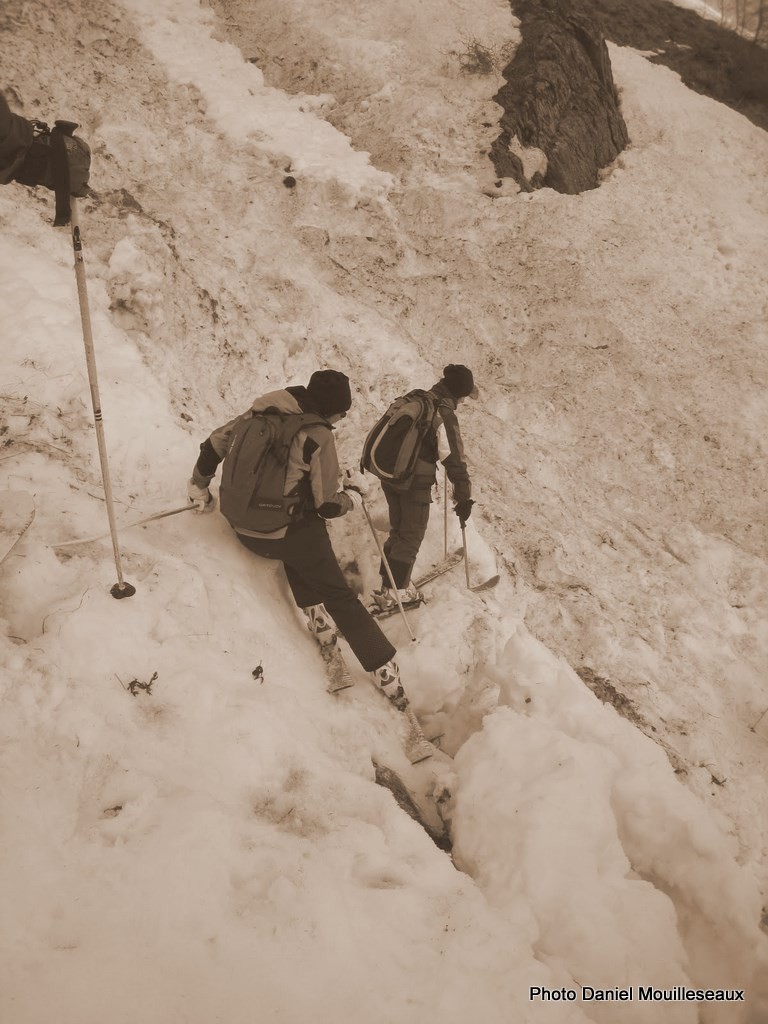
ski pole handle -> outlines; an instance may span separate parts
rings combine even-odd
[[[71,137],[79,126],[78,122],[59,119],[55,120],[55,127],[61,131],[64,134]]]
[[[447,558],[448,554],[448,481],[447,470],[444,473],[444,524],[444,558]]]

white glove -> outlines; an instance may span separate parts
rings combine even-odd
[[[364,497],[367,497],[370,489],[370,485],[363,473],[359,471],[347,470],[344,476],[344,488],[348,490],[352,490],[356,491]]]
[[[363,496],[358,490],[352,487],[345,487],[343,492],[349,500],[352,507],[349,511],[361,509],[363,506]]]
[[[215,506],[215,500],[208,487],[200,488],[190,479],[187,484],[187,493],[190,504],[196,512],[212,512]]]

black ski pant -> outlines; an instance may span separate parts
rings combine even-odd
[[[416,487],[404,492],[396,491],[382,481],[382,489],[388,504],[390,524],[390,533],[384,544],[384,552],[390,565],[396,586],[400,589],[406,588],[410,582],[412,570],[425,535],[429,519],[431,500],[431,487]],[[382,562],[380,570],[383,585],[389,587],[390,583],[386,568]]]
[[[365,671],[374,671],[395,657],[396,650],[349,586],[337,561],[325,523],[320,517],[305,519],[289,526],[285,538],[266,539],[237,534],[238,538],[243,545],[258,555],[283,562],[288,582],[297,605],[303,609],[322,602]]]

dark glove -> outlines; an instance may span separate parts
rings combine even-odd
[[[44,124],[35,136],[20,167],[15,175],[15,181],[30,186],[41,185],[55,192],[56,184],[53,157],[52,135]],[[78,136],[64,134],[63,141],[69,175],[69,194],[78,197],[87,195],[90,167],[90,147]],[[38,126],[40,122],[33,122],[33,126]]]
[[[471,499],[466,499],[455,504],[454,510],[459,520],[462,528],[466,523],[471,514],[472,507],[475,502]]]

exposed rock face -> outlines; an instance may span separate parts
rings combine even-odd
[[[503,131],[491,152],[499,176],[513,177],[527,190],[548,186],[562,193],[574,194],[597,187],[600,169],[609,165],[630,141],[620,110],[607,48],[599,29],[567,0],[515,0],[512,8],[521,21],[522,42],[504,73],[507,83],[494,98],[506,110],[501,120]],[[540,165],[531,173],[525,150],[541,150],[546,157],[546,169]]]

